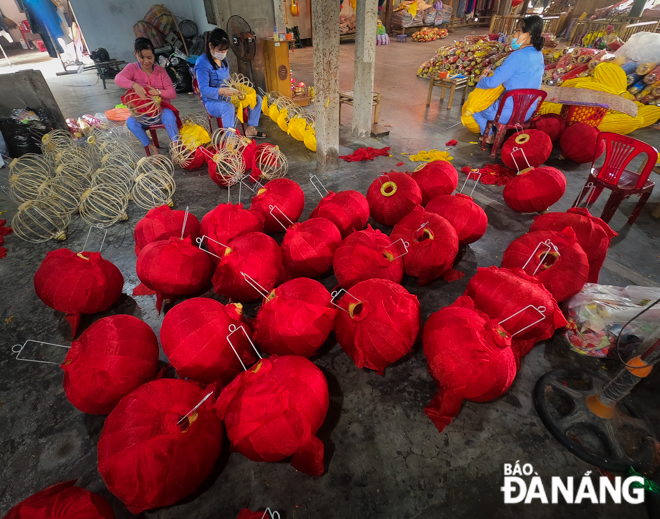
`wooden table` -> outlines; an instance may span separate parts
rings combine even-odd
[[[342,104],[347,104],[353,106],[354,94],[353,90],[345,92],[339,92],[339,123],[341,126],[341,110]],[[373,123],[375,126],[378,122],[379,110],[380,94],[376,92],[373,92],[373,100],[374,112]]]
[[[468,84],[468,78],[443,78],[431,77],[430,82],[426,106],[430,106],[433,89],[436,85],[442,87],[441,94],[440,103],[444,102],[445,90],[447,87],[450,91],[447,109],[451,109],[455,91],[461,89],[463,90],[461,102],[461,106],[465,101]]]

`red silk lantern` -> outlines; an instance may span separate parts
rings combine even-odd
[[[131,513],[136,515],[144,510],[173,504],[192,493],[210,473],[221,451],[223,427],[212,407],[213,394],[188,416],[185,416],[213,390],[201,388],[198,384],[178,379],[161,379],[144,384],[122,399],[105,421],[98,445],[98,470],[110,492],[122,501]]]
[[[71,480],[51,486],[32,495],[16,505],[5,515],[3,519],[54,519],[58,518],[67,519],[114,519],[114,513],[109,503],[99,495],[79,487],[75,486],[76,480]]]
[[[312,218],[304,222],[295,224],[288,229],[282,242],[281,246],[283,254],[284,266],[289,274],[294,277],[303,277],[316,278],[322,276],[332,267],[334,254],[342,241],[340,233],[336,226],[326,218]]]
[[[468,284],[464,295],[470,296],[474,301],[475,307],[502,324],[503,328],[512,335],[514,352],[517,362],[529,352],[536,342],[550,338],[556,329],[566,326],[567,322],[559,308],[557,302],[537,278],[528,275],[520,269],[509,269],[493,267],[479,268]],[[544,318],[532,308],[526,308],[530,305],[537,307],[545,307]]]
[[[209,159],[209,152],[202,146],[198,146],[195,150],[194,155],[188,160],[184,160],[182,164],[180,164],[183,169],[190,170],[194,170],[199,168],[203,166]]]
[[[236,519],[271,519],[272,515],[268,515],[265,511],[254,512],[248,509],[241,509]]]
[[[560,144],[563,156],[577,163],[590,163],[595,158],[596,152],[598,129],[587,124],[579,122],[571,125],[565,129],[560,138]],[[604,143],[601,142],[601,146],[598,151],[597,156],[600,156],[604,150]]]
[[[477,402],[485,402],[500,396],[509,389],[516,375],[516,363],[511,344],[511,337],[496,320],[491,320],[486,314],[474,308],[474,303],[469,297],[461,296],[456,302],[432,314],[426,323],[423,333],[423,351],[429,365],[429,371],[438,387],[438,393],[424,410],[441,433],[459,412],[463,399]]]
[[[244,152],[244,160],[246,160],[246,155],[251,164],[250,168],[245,169],[252,169],[249,178],[253,183],[263,180],[262,173],[259,166],[264,163],[255,159],[259,156],[262,156],[265,162],[274,166],[279,166],[279,158],[276,151],[278,147],[269,143],[262,143],[257,146],[255,141],[252,141],[251,145],[246,148],[246,152]]]
[[[215,208],[207,213],[202,219],[201,226],[201,234],[206,236],[210,239],[204,242],[208,250],[217,256],[223,257],[225,247],[217,243],[228,245],[230,241],[238,236],[251,232],[263,232],[263,218],[259,214],[244,209],[242,204],[235,204],[227,203],[225,204],[220,204]]]
[[[163,301],[173,300],[178,296],[189,295],[200,291],[208,285],[213,271],[213,265],[206,253],[192,245],[190,238],[171,238],[167,241],[163,240],[151,243],[144,247],[138,257],[136,267],[138,277],[146,287],[156,292],[157,296],[156,307],[160,313]]]
[[[393,246],[392,240],[386,235],[368,225],[366,230],[353,233],[340,244],[335,253],[333,261],[334,272],[341,287],[348,288],[361,281],[374,278],[387,279],[399,284],[403,276],[404,267],[401,255],[403,248],[397,245]]]
[[[587,255],[579,245],[574,231],[569,227],[560,232],[550,231],[537,231],[528,233],[513,241],[504,252],[502,260],[502,268],[522,268],[531,275],[536,275],[557,301],[562,302],[579,292],[587,281],[589,272],[589,265]],[[554,247],[538,245],[550,240]]]
[[[245,172],[253,169],[255,162],[255,158],[259,147],[258,146],[255,140],[249,140],[248,144],[244,147],[242,155],[243,160],[245,164]]]
[[[122,103],[128,107],[132,116],[136,118],[142,124],[156,124],[160,123],[163,109],[161,105],[163,99],[159,96],[153,96],[148,93],[143,99],[131,88],[121,97]]]
[[[478,205],[474,201],[471,197],[460,193],[453,195],[440,195],[433,198],[427,205],[425,209],[429,213],[434,213],[448,220],[456,230],[459,242],[459,245],[466,245],[474,242],[481,238],[485,233],[487,229],[488,221],[485,211]]]
[[[559,139],[566,126],[566,121],[560,114],[548,113],[536,117],[531,121],[530,128],[544,132],[548,135],[553,143]]]
[[[527,129],[522,132],[518,132],[507,139],[502,146],[501,157],[504,164],[511,169],[515,171],[520,171],[529,167],[535,168],[541,165],[549,158],[553,147],[551,138],[545,133],[539,130],[531,129]]]
[[[289,179],[284,178],[280,178],[269,181],[263,188],[258,190],[257,194],[252,200],[251,211],[256,213],[264,219],[264,232],[269,233],[276,233],[285,231],[282,225],[288,228],[292,224],[289,222],[296,222],[300,217],[304,208],[305,202],[304,194],[300,186],[295,182]],[[270,206],[276,207],[271,214]]]
[[[241,273],[242,272],[249,276],[267,292],[273,289],[284,275],[283,260],[281,249],[273,238],[262,233],[253,232],[241,235],[231,241],[215,271],[212,279],[215,292],[229,299],[245,302],[257,301],[261,293],[247,282]]]
[[[450,162],[442,160],[436,160],[428,163],[411,174],[412,177],[420,188],[422,196],[422,205],[426,205],[433,197],[440,195],[449,195],[457,188],[458,182],[458,172]]]
[[[410,352],[417,338],[420,326],[420,306],[417,298],[400,285],[388,280],[380,279],[370,279],[361,282],[351,288],[349,293],[343,296],[339,303],[340,308],[335,319],[335,330],[338,343],[353,360],[358,368],[368,368],[374,370],[380,375],[384,375],[385,367],[398,360]]]
[[[409,244],[408,253],[403,256],[404,270],[408,275],[418,278],[418,284],[423,287],[438,277],[443,276],[448,282],[458,279],[464,275],[453,269],[452,265],[457,254],[459,245],[457,233],[449,221],[434,213],[426,211],[419,205],[395,226],[389,238],[394,242],[400,239]]]
[[[140,251],[149,243],[160,240],[166,240],[171,237],[181,237],[182,229],[184,232],[184,237],[189,237],[194,241],[199,237],[200,225],[199,220],[191,213],[188,214],[186,219],[186,211],[176,210],[172,210],[168,205],[164,205],[151,209],[137,224],[134,231],[135,247],[135,254],[139,255]],[[184,231],[184,219],[186,223]]]
[[[524,170],[506,184],[503,193],[503,197],[508,206],[515,211],[523,213],[530,212],[543,212],[562,198],[566,189],[566,179],[563,173],[557,169],[546,166]]]
[[[376,178],[369,188],[366,197],[369,204],[371,215],[375,221],[383,225],[393,226],[409,213],[418,205],[422,203],[422,192],[415,180],[407,174],[398,172],[392,172]]]
[[[75,253],[68,249],[59,249],[47,253],[46,257],[40,265],[34,277],[34,285],[37,296],[49,307],[65,313],[72,329],[72,337],[75,338],[81,314],[90,314],[104,311],[116,302],[121,295],[124,279],[118,268],[111,262],[102,258],[100,253]]]
[[[82,412],[92,414],[108,414],[124,396],[155,377],[157,372],[159,349],[157,337],[149,326],[139,319],[129,315],[115,315],[99,319],[82,333],[79,339],[73,342],[62,366],[64,373],[63,385],[66,396],[73,405]]]
[[[249,337],[251,332],[242,315],[242,306],[238,304],[224,305],[217,301],[207,298],[192,298],[174,306],[164,317],[160,333],[163,350],[171,365],[175,367],[180,378],[188,378],[206,384],[220,380],[224,386],[242,371],[242,366],[233,350],[232,344],[244,364],[251,364],[255,362],[254,352],[250,343],[244,334],[234,334],[231,345],[226,338],[229,333],[229,326],[244,327]]]
[[[297,355],[308,357],[314,355],[326,340],[333,328],[336,310],[331,303],[331,295],[321,283],[307,278],[296,278],[281,285],[273,290],[258,311],[254,324],[254,340],[268,355]]]
[[[536,216],[530,228],[530,232],[543,230],[560,231],[567,227],[571,227],[575,233],[579,244],[587,255],[589,263],[589,273],[587,283],[598,283],[599,273],[607,254],[612,238],[618,234],[610,228],[608,224],[601,219],[590,214],[587,208],[571,208],[565,213],[557,212]]]
[[[235,378],[222,392],[215,405],[218,417],[224,421],[232,449],[239,452],[252,461],[277,462],[293,455],[291,466],[311,476],[320,476],[324,471],[323,461],[324,445],[315,435],[325,419],[329,404],[329,395],[327,381],[320,369],[307,359],[297,356],[272,356],[261,361]]]
[[[319,217],[328,219],[337,226],[341,234],[343,240],[352,233],[363,229],[367,223],[370,214],[369,205],[366,198],[360,192],[349,190],[335,193],[331,191],[321,200],[309,217],[314,218]]]

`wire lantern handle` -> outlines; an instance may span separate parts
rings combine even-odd
[[[259,359],[263,360],[263,358],[258,351],[255,346],[252,340],[247,333],[247,332],[243,325],[237,327],[235,324],[230,324],[228,328],[229,333],[226,337],[226,339],[239,361],[244,370],[247,371],[247,368],[243,361],[239,355],[230,338],[233,334],[239,330],[242,330],[245,336],[249,342]]]
[[[510,335],[513,337],[521,333],[542,321],[548,317],[545,315],[546,309],[543,305],[538,307],[530,304],[517,312],[499,322],[500,325],[525,311],[530,308],[536,311],[541,317],[539,319],[518,331]]]
[[[309,177],[311,185],[314,187],[321,197],[321,198],[325,198],[329,193],[328,191],[320,180],[316,175],[310,173]],[[321,191],[322,188],[324,192],[325,190],[325,196]]]
[[[399,242],[401,242],[405,250],[406,251],[393,258],[389,261],[395,261],[395,260],[400,258],[405,255],[409,252],[410,243],[405,241],[402,237],[389,245],[382,250],[387,251],[388,251],[388,249],[394,245]],[[423,226],[419,228],[421,229],[424,225]]]
[[[514,163],[518,172],[519,175],[521,171],[514,156],[514,155],[516,151],[520,151],[522,154],[524,159],[527,164],[528,168],[532,168],[532,167],[529,162],[523,149],[518,147],[514,147],[511,152],[510,156]]]
[[[241,271],[240,273],[246,283],[247,283],[264,298],[268,300],[269,292],[255,280],[245,272]]]
[[[547,249],[542,255],[538,264],[532,275],[535,276],[538,271],[543,264],[546,258],[553,250],[559,256],[561,256],[558,249],[550,239],[548,239],[543,242],[539,242],[539,243],[534,250],[524,265],[522,266],[523,272],[534,257],[539,249],[545,246]]]
[[[336,307],[344,311],[350,315],[350,312],[336,303],[335,302],[336,299],[342,295],[342,292],[352,297],[358,304],[362,304],[362,301],[358,299],[345,289],[342,288],[342,289],[334,291],[331,294],[331,304],[332,304]]]
[[[273,213],[273,212],[276,208],[284,218],[292,225],[294,225],[294,221],[293,223],[284,212],[276,205],[269,205],[270,213],[270,215],[281,225],[285,232],[289,228],[283,224]]]
[[[196,238],[196,243],[198,244],[198,248],[203,251],[219,259],[222,259],[222,257],[210,251],[205,249],[202,247],[204,239],[205,237],[208,241],[213,242],[227,249],[230,248],[226,245],[216,240],[212,239],[206,235],[204,235],[201,237]]]
[[[106,238],[107,237],[108,229],[104,229],[104,228],[103,224],[96,224],[90,226],[87,236],[82,249],[78,254],[81,255],[85,251],[90,235],[92,229],[94,228],[102,230],[104,230],[104,234],[103,239],[99,248],[99,253],[101,252]]]
[[[19,357],[28,343],[36,343],[36,344],[52,346],[66,349],[70,349],[72,346],[67,346],[51,343],[41,341],[31,340],[27,340],[22,344],[15,344],[11,349],[12,353],[17,353],[15,360],[45,364],[56,365],[61,365],[61,362],[56,362],[25,358]]]
[[[474,182],[474,184],[471,191],[469,196],[472,197],[475,189],[480,180],[482,176],[482,174],[478,169],[475,171],[471,170],[467,175],[463,185],[459,191],[457,192],[462,194],[466,186],[468,181],[472,175],[475,175]]]
[[[177,426],[181,426],[188,417],[189,416],[197,410],[207,399],[213,395],[213,391],[212,391],[207,394],[206,394],[202,400],[185,415],[178,420],[177,422]]]

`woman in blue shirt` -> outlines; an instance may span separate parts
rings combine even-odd
[[[223,128],[233,128],[235,123],[235,107],[230,101],[232,96],[238,92],[234,89],[226,87],[225,82],[230,77],[229,66],[226,56],[229,46],[228,34],[222,29],[216,28],[210,34],[206,43],[206,51],[197,60],[195,67],[195,73],[204,106],[210,115],[217,118],[222,118]],[[258,138],[266,138],[265,134],[256,130],[256,126],[258,126],[261,113],[262,97],[257,95],[257,104],[254,109],[248,109],[248,127],[245,131],[247,137]]]
[[[529,16],[520,21],[511,44],[513,51],[495,71],[492,75],[488,76],[491,70],[484,71],[478,83],[476,88],[489,89],[504,85],[504,92],[516,89],[540,89],[544,70],[544,62],[541,50],[544,44],[544,39],[542,35],[543,21],[539,16]],[[499,100],[486,109],[473,115],[483,135],[488,121],[494,119],[499,107]],[[499,121],[504,124],[509,121],[513,108],[513,100],[509,99],[504,106]],[[537,107],[533,105],[527,114],[527,120],[532,116]],[[486,141],[491,144],[495,136],[491,133]]]

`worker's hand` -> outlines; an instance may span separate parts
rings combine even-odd
[[[219,88],[218,91],[219,95],[222,96],[230,97],[237,94],[238,90],[232,88],[226,87],[222,87],[224,88]]]
[[[487,77],[491,76],[493,73],[491,69],[490,68],[486,68],[482,73],[480,76],[478,81],[479,81],[484,78]]]
[[[162,94],[158,91],[159,90],[152,87],[148,87],[148,91],[150,95],[155,96],[159,96]]]
[[[146,99],[147,95],[147,94],[144,88],[140,85],[136,83],[132,83],[132,88],[136,93],[139,97],[141,99]]]

